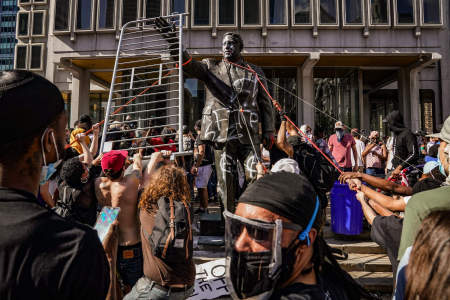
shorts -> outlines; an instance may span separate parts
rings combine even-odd
[[[212,166],[210,165],[206,165],[204,166],[200,166],[198,169],[198,173],[195,179],[195,184],[197,188],[207,188],[210,176],[211,176],[212,172]]]
[[[141,244],[140,242],[134,245],[128,246],[118,246],[117,262],[117,266],[118,272],[124,284],[133,287],[140,277],[141,278],[143,275],[143,257]]]
[[[136,300],[140,299],[163,300],[182,300],[186,299],[190,297],[194,290],[193,286],[182,288],[177,288],[175,289],[163,287],[157,283],[144,276],[139,279],[135,286],[134,285],[132,289],[122,300]]]

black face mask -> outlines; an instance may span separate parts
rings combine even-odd
[[[279,280],[278,282],[280,283],[284,283],[285,282],[291,277],[294,265],[297,258],[295,254],[298,248],[301,244],[301,243],[298,239],[294,239],[291,243],[288,248],[282,248],[282,268]]]
[[[229,272],[230,272],[229,277],[235,289],[236,295],[241,299],[246,299],[254,296],[258,296],[258,299],[265,299],[261,292],[267,292],[269,297],[276,286],[277,280],[279,276],[270,276],[270,265],[272,257],[272,251],[254,253],[246,252],[240,252],[233,250],[231,256]]]

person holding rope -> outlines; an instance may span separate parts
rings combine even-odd
[[[261,141],[268,150],[272,147],[274,140],[274,115],[272,103],[264,89],[267,85],[261,69],[244,61],[241,55],[244,44],[240,35],[235,33],[225,33],[222,40],[223,59],[219,60],[211,59],[206,59],[201,62],[192,60],[187,51],[183,51],[184,70],[188,75],[203,81],[207,87],[206,101],[202,116],[202,127],[200,139],[214,145],[215,161],[217,171],[219,196],[226,210],[234,211],[237,186],[236,181],[236,170],[238,161],[244,166],[246,179],[249,182],[255,181],[257,173],[256,164],[261,161],[260,148]],[[172,56],[177,57],[181,46],[175,32],[175,25],[161,18],[156,18],[155,26],[164,38],[168,41]],[[259,132],[259,122],[262,126],[262,133]],[[264,86],[258,84],[261,79]]]

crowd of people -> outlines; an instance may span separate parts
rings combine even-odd
[[[202,122],[197,121],[193,133],[182,127],[183,149],[177,149],[179,135],[174,128],[165,127],[158,131],[139,132],[135,119],[130,115],[110,126],[105,140],[111,142],[109,151],[99,152],[100,128],[88,115],[81,116],[72,130],[66,128],[67,119],[61,94],[53,84],[38,75],[25,71],[0,72],[0,123],[4,133],[0,151],[0,299],[186,299],[193,293],[196,271],[193,256],[193,215],[208,213],[209,200],[217,197],[217,167],[212,146],[200,138]],[[338,178],[355,191],[371,230],[371,238],[386,249],[396,275],[395,299],[450,299],[448,262],[450,247],[449,231],[450,191],[449,187],[450,117],[446,119],[441,130],[427,140],[416,137],[404,124],[400,112],[394,111],[386,117],[386,123],[393,135],[386,141],[374,130],[366,137],[357,129],[347,130],[342,122],[335,122],[334,133],[326,140],[323,129],[315,130],[305,123],[299,130],[280,113],[274,146],[261,147],[262,155],[258,161],[256,181],[245,183],[245,169],[234,175],[238,190],[233,211],[223,208],[228,291],[236,299],[376,299],[339,266],[332,250],[321,236],[330,189]],[[103,207],[120,208],[117,220],[112,223],[106,236],[101,241],[93,228]],[[193,156],[173,158],[171,153],[192,150]],[[200,207],[194,213],[195,194]]]

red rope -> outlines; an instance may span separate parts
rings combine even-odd
[[[296,128],[296,129],[303,137],[307,139],[310,144],[323,155],[332,166],[342,174],[343,172],[315,143],[304,133],[297,126],[286,114],[282,115],[285,117],[288,122]],[[252,69],[248,64],[247,66],[249,67],[242,66],[238,64],[225,60],[227,62],[233,65],[243,69],[247,70],[256,75],[256,78],[261,86],[272,102],[276,109],[281,113],[282,109],[279,103],[272,97],[267,89],[260,79],[258,73]]]

